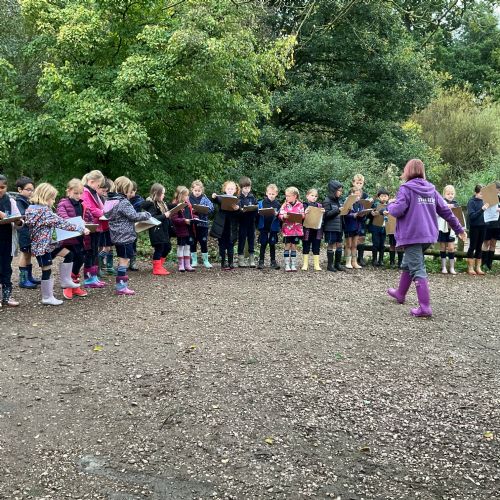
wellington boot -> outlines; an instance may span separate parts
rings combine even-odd
[[[314,271],[320,271],[322,270],[320,266],[320,256],[318,255],[314,255],[313,258],[313,263]]]
[[[486,274],[481,270],[482,260],[480,259],[476,259],[475,264],[475,270],[477,275],[481,275],[482,276]]]
[[[476,275],[476,273],[474,269],[474,259],[472,258],[468,258],[467,261],[467,274],[472,275]]]
[[[306,271],[308,270],[309,262],[309,255],[303,255],[303,264],[301,269],[304,271]]]

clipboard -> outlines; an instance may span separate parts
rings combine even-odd
[[[368,215],[371,214],[371,213],[373,209],[371,208],[367,208],[369,209],[364,209],[360,211],[357,213],[358,217],[363,217]]]
[[[85,226],[91,233],[95,233],[97,229],[99,226],[98,224],[86,223]]]
[[[496,205],[498,205],[499,201],[498,193],[496,187],[496,183],[494,182],[489,184],[481,189],[481,192],[483,196],[483,203],[487,203],[491,206]]]
[[[363,209],[368,210],[366,209],[371,209],[372,207],[373,202],[367,199],[360,199],[359,201],[363,208]]]
[[[322,225],[323,219],[323,213],[322,208],[309,206],[303,224],[305,228],[314,229],[320,229]]]
[[[257,211],[258,209],[258,205],[250,205],[242,207],[242,212],[244,213]]]
[[[170,216],[171,216],[180,211],[184,209],[187,205],[187,203],[178,203],[174,208],[170,209]],[[156,225],[155,223],[154,225]]]
[[[135,223],[135,229],[136,233],[139,233],[149,229],[152,227],[160,225],[161,223],[160,221],[153,217],[151,217],[151,218],[145,221],[140,221]]]
[[[348,196],[348,197],[345,201],[343,206],[342,206],[340,211],[340,215],[347,215],[350,210],[355,202],[357,201],[357,197],[354,193]]]
[[[389,235],[393,235],[395,234],[396,226],[396,218],[389,214],[387,217],[388,217],[388,219],[385,228],[386,226],[386,234]]]
[[[197,214],[204,215],[209,213],[210,209],[208,206],[197,204],[193,204],[192,207],[193,209]]]
[[[14,223],[16,222],[24,219],[24,216],[20,215],[21,216],[10,216],[0,220],[0,224],[7,224]]]
[[[270,207],[266,208],[262,208],[258,210],[259,215],[260,215],[264,217],[274,217],[276,216],[276,212],[274,208]]]
[[[373,216],[373,225],[379,227],[383,227],[384,225],[384,215],[379,213],[381,209],[386,210],[387,206],[386,204],[381,204],[371,210],[377,212],[377,215]]]
[[[451,210],[453,213],[457,218],[462,226],[463,228],[464,226],[465,229],[466,225],[465,219],[462,207],[458,206],[457,207],[453,207]],[[449,228],[449,223],[448,226]]]
[[[82,234],[81,231],[70,231],[58,228],[55,228],[52,234],[52,242],[58,242],[73,238],[77,238],[83,235]],[[73,217],[65,220],[79,228],[84,228],[85,224],[82,217]]]
[[[287,220],[286,218],[284,222],[287,223],[302,223],[303,221],[303,213],[295,213],[287,212]]]
[[[233,208],[235,204],[237,206],[239,201],[238,197],[234,196],[226,195],[217,195],[217,197],[220,203],[223,210],[232,211],[237,211]]]

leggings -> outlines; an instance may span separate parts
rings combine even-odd
[[[248,250],[250,254],[253,254],[255,249],[255,226],[254,217],[250,220],[240,222],[239,228],[238,245],[238,255],[243,255],[245,247],[245,244],[248,240]]]
[[[314,240],[303,241],[303,255],[308,255],[310,252],[312,246],[312,248],[313,255],[319,255],[320,253],[321,240],[319,239],[312,239]]]
[[[90,233],[90,248],[86,249],[84,253],[84,262],[85,268],[90,268],[97,264],[98,256],[98,249],[99,245],[100,233]]]
[[[469,230],[469,237],[470,241],[469,246],[467,253],[467,258],[481,259],[482,255],[482,245],[485,239],[486,227],[484,226],[471,226]]]
[[[155,244],[153,245],[154,251],[153,256],[153,260],[159,260],[162,258],[166,258],[168,254],[169,254],[171,250],[171,246],[170,242],[166,242],[168,243],[161,243]]]
[[[65,245],[64,248],[68,249],[71,253],[73,257],[73,263],[72,274],[78,275],[81,269],[84,262],[84,250],[82,245],[78,245]]]
[[[196,253],[197,249],[197,243],[201,244],[200,245],[201,253],[208,253],[208,227],[203,227],[197,226],[195,234],[193,239],[193,243],[190,245],[190,249],[191,253]]]
[[[4,240],[0,240],[0,284],[7,286],[12,286],[11,278],[12,274],[12,250],[11,235],[8,239]]]
[[[380,252],[384,252],[386,235],[385,231],[374,231],[372,234],[372,240],[373,250],[379,251]]]

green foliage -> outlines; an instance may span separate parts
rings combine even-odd
[[[293,36],[271,40],[256,37],[260,11],[252,6],[237,5],[230,0],[184,1],[166,9],[162,0],[65,0],[56,3],[49,0],[22,0],[26,34],[25,54],[40,64],[41,70],[30,89],[20,94],[17,102],[4,101],[0,131],[2,157],[7,169],[36,164],[49,177],[57,176],[59,171],[73,177],[75,170],[100,167],[109,175],[120,175],[129,171],[134,177],[150,181],[152,171],[167,180],[177,178],[176,170],[198,154],[212,155],[215,151],[236,141],[253,142],[258,138],[260,120],[270,115],[270,88],[281,83],[290,64],[295,40]],[[21,128],[14,121],[19,107],[27,116],[27,123]],[[19,132],[14,138],[10,132],[13,127]]]
[[[479,170],[470,173],[466,177],[459,179],[455,186],[457,193],[457,198],[461,205],[465,205],[470,197],[472,197],[474,193],[474,189],[477,184],[486,185],[494,181],[500,181],[500,155],[490,158],[485,162],[486,166]]]
[[[441,42],[434,45],[435,68],[446,74],[445,87],[450,88],[457,86],[470,89],[477,97],[490,96],[497,101],[500,97],[500,29],[499,20],[494,10],[495,2],[473,2],[464,15],[458,32],[452,36],[449,32],[440,32]]]
[[[464,90],[455,89],[443,93],[437,98],[425,109],[414,115],[414,119],[421,127],[422,137],[429,146],[439,152],[442,159],[449,167],[441,173],[442,177],[438,179],[443,183],[454,182],[458,179],[485,167],[490,157],[500,151],[499,135],[500,129],[500,107],[497,103],[478,102],[471,93]]]

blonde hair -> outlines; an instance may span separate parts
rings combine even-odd
[[[365,177],[361,174],[355,174],[353,177],[353,183],[357,181],[365,182]]]
[[[315,188],[311,188],[307,191],[306,196],[314,193],[317,197],[318,195],[318,190]]]
[[[194,180],[191,185],[191,191],[196,187],[200,187],[202,191],[203,194],[204,192],[204,186],[201,180]]]
[[[129,178],[124,176],[121,176],[114,180],[116,192],[119,193],[126,195],[130,192],[133,191],[133,184],[132,182]]]
[[[275,191],[276,193],[280,193],[279,192],[278,188],[276,184],[268,184],[266,188],[266,193],[267,191],[267,190],[271,189]]]
[[[165,189],[163,185],[158,183],[155,183],[151,186],[150,191],[150,196],[152,201],[159,201],[161,194],[165,192]]]
[[[185,186],[177,186],[173,200],[174,203],[182,203],[182,199],[183,195],[189,194],[189,189]]]
[[[31,200],[32,203],[38,205],[49,205],[49,200],[55,200],[58,192],[55,187],[48,183],[41,183],[36,187]]]
[[[105,189],[109,192],[115,192],[115,185],[113,181],[109,178],[104,177],[103,181],[100,186],[101,189]]]
[[[66,189],[66,194],[68,194],[68,191],[72,190],[74,191],[79,190],[77,191],[83,192],[84,187],[83,183],[80,179],[76,178],[72,178],[67,184]]]
[[[240,188],[238,184],[235,182],[231,180],[228,180],[224,182],[222,186],[222,192],[224,193],[226,192],[226,188],[231,184],[233,184],[235,187],[235,196],[238,196],[240,192]]]
[[[292,186],[291,186],[287,188],[286,187],[285,194],[291,194],[295,195],[299,200],[299,191],[296,187]]]
[[[100,181],[101,184],[104,180],[104,176],[100,170],[92,170],[83,176],[81,180],[84,185],[88,183],[89,179],[91,181]]]
[[[363,192],[362,188],[354,186],[353,186],[350,191],[351,194],[353,194],[357,192],[361,193]]]
[[[447,191],[449,191],[453,192],[454,197],[456,193],[456,191],[453,185],[448,185],[444,187],[443,192],[443,197]]]

